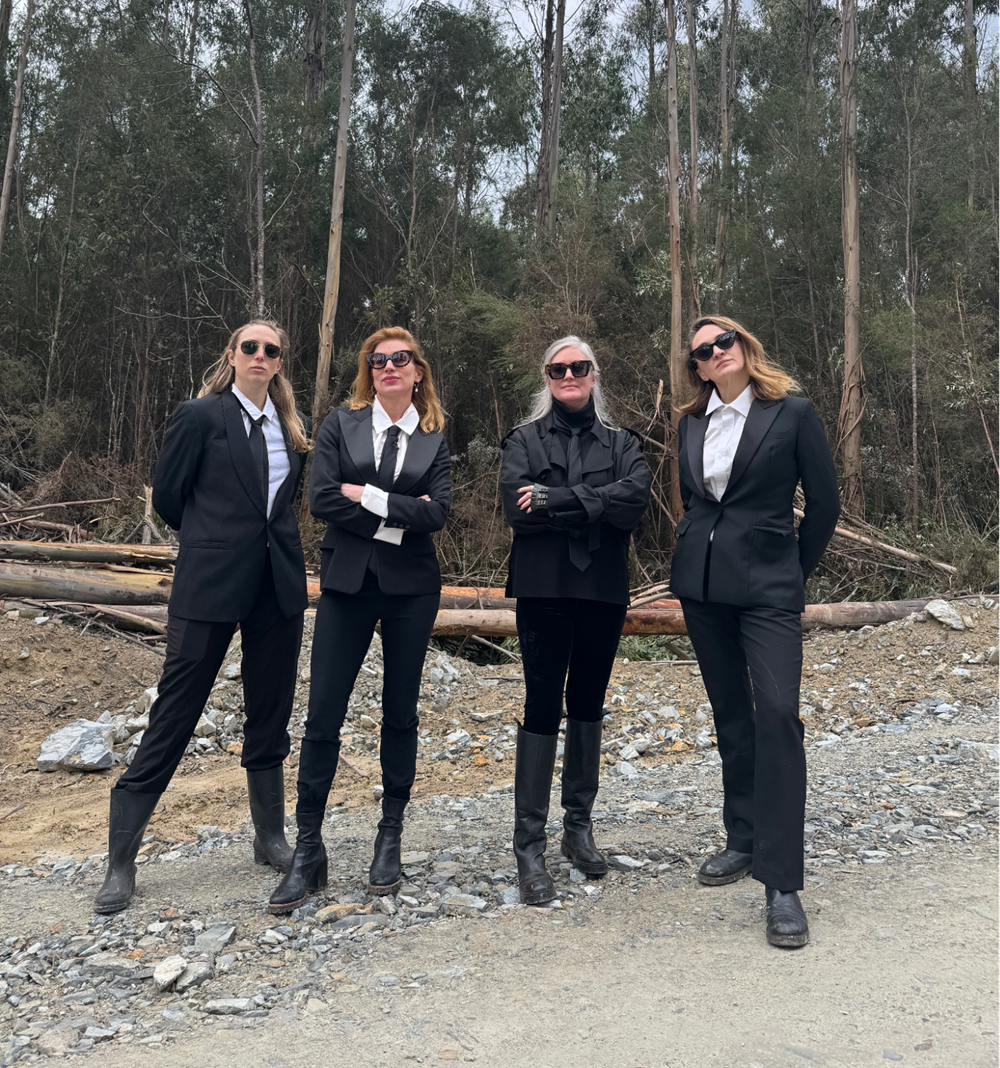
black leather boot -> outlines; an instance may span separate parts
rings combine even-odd
[[[293,851],[286,841],[284,824],[285,806],[283,766],[260,771],[247,771],[247,783],[251,817],[256,831],[253,846],[254,859],[256,863],[270,865],[283,874],[289,870]]]
[[[140,793],[112,788],[110,798],[109,831],[109,855],[106,876],[101,889],[95,897],[94,908],[97,913],[105,914],[117,912],[125,909],[134,893],[136,872],[135,861],[148,822],[161,795],[157,793]]]
[[[698,880],[704,885],[724,885],[735,882],[751,873],[753,857],[752,853],[745,853],[727,848],[703,861],[698,873]]]
[[[312,812],[297,812],[298,836],[289,869],[269,900],[268,911],[273,914],[284,914],[292,911],[307,900],[310,895],[326,887],[328,875],[327,868],[327,856],[322,838],[322,826],[325,810]]]
[[[402,877],[401,860],[401,835],[404,812],[407,802],[383,796],[382,803],[383,816],[378,825],[379,828],[374,847],[374,854],[368,881],[368,889],[372,894],[382,896],[395,893],[401,884]]]
[[[555,885],[545,866],[546,826],[558,735],[538,735],[527,732],[519,727],[517,738],[515,777],[515,828],[513,838],[513,848],[517,864],[521,902],[525,904],[543,904],[556,898]]]
[[[774,946],[792,948],[806,945],[809,940],[808,923],[802,906],[796,891],[784,892],[771,887],[765,887],[766,907],[766,934],[768,942]]]
[[[564,810],[563,831],[561,851],[581,873],[594,876],[604,876],[608,870],[607,862],[594,843],[591,813],[598,789],[601,752],[602,722],[583,722],[567,719],[563,766],[561,803]]]

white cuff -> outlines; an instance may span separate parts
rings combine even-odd
[[[388,528],[383,521],[373,536],[373,540],[380,540],[398,546],[400,545],[405,531],[401,527]]]
[[[365,484],[360,502],[362,507],[384,519],[388,517],[388,496],[387,492],[370,484]]]

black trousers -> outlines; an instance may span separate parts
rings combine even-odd
[[[150,722],[133,760],[114,787],[142,793],[163,793],[186,749],[224,659],[237,624],[233,622],[196,621],[169,616],[166,657],[156,699],[150,711]],[[242,765],[250,771],[260,771],[279,766],[291,750],[287,727],[292,707],[303,623],[303,612],[285,618],[278,605],[269,561],[263,572],[259,593],[248,616],[240,621],[245,720]]]
[[[713,711],[719,750],[723,765],[724,804],[723,813],[728,848],[753,854],[753,878],[783,892],[803,889],[803,832],[806,785],[806,766],[799,706],[802,657],[802,632],[799,612],[764,607],[750,608],[681,599],[681,606]]]
[[[346,717],[349,699],[376,626],[380,620],[383,652],[382,711],[380,758],[385,796],[407,802],[415,778],[418,724],[417,701],[426,650],[440,602],[440,593],[421,595],[393,595],[380,592],[375,574],[368,570],[361,590],[354,594],[323,592],[318,606],[311,664],[311,685],[308,715],[298,769],[298,811],[311,812],[323,810],[337,767],[340,750],[340,731]]]
[[[519,597],[516,606],[516,620],[525,678],[526,695],[523,727],[526,732],[543,735],[556,735],[562,717],[564,688],[567,717],[584,722],[597,722],[603,717],[604,700],[627,609],[626,605],[574,598],[543,598]]]

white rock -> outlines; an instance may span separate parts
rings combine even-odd
[[[935,600],[928,603],[925,607],[925,611],[943,624],[957,631],[966,630],[966,625],[962,617],[953,605],[943,600]]]
[[[195,962],[188,965],[181,976],[177,979],[175,989],[179,993],[183,993],[213,978],[213,969],[207,962]]]
[[[137,700],[135,706],[136,715],[139,716],[149,712],[150,708],[157,698],[158,692],[156,685],[144,690]]]
[[[114,763],[113,745],[115,732],[113,724],[98,724],[82,718],[52,734],[42,742],[37,762],[39,769],[44,772],[53,771],[60,766],[70,770],[102,770],[112,767]]]
[[[207,716],[203,714],[196,725],[194,731],[195,736],[201,738],[207,738],[217,733],[217,729],[215,725]]]
[[[155,966],[153,974],[153,981],[157,990],[162,992],[172,985],[184,972],[188,966],[188,962],[184,957],[177,955],[167,957]]]
[[[631,764],[627,760],[622,760],[615,766],[614,771],[621,777],[629,779],[635,779],[639,777],[639,771]]]
[[[487,906],[487,902],[482,898],[465,894],[455,894],[445,899],[441,908],[445,915],[463,917],[475,917],[481,915]]]

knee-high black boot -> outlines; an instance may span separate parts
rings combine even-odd
[[[598,789],[601,752],[602,721],[588,722],[567,719],[561,798],[564,814],[561,852],[583,874],[599,876],[608,873],[607,862],[594,843],[592,829],[591,812]]]
[[[161,795],[157,793],[139,793],[121,789],[112,789],[110,799],[109,830],[109,856],[105,880],[94,901],[95,912],[103,914],[118,912],[126,908],[135,890],[135,861],[145,829]]]
[[[322,838],[322,827],[325,809],[313,812],[296,812],[298,834],[289,869],[269,900],[268,911],[273,914],[284,914],[292,911],[307,900],[310,895],[326,887],[328,878],[327,857]]]
[[[557,736],[531,734],[518,727],[515,775],[515,824],[513,847],[517,863],[521,901],[525,904],[543,904],[557,897],[554,884],[545,866],[546,829],[557,741]]]
[[[386,895],[394,893],[400,885],[402,876],[401,861],[401,835],[404,811],[408,802],[384,796],[382,800],[382,808],[383,816],[378,825],[379,830],[375,841],[373,861],[370,868],[368,890],[375,895]]]
[[[292,859],[292,850],[286,841],[284,828],[285,806],[283,766],[279,766],[261,771],[247,771],[247,780],[250,811],[255,830],[253,846],[254,859],[256,863],[270,865],[280,872],[287,873]]]

